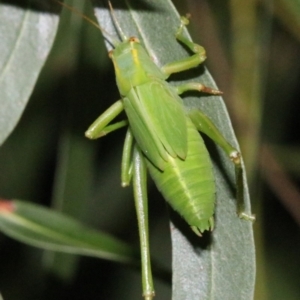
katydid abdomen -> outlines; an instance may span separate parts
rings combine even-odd
[[[175,210],[179,212],[196,233],[199,234],[204,231],[213,229],[213,217],[215,202],[215,195],[216,191],[212,167],[208,152],[202,138],[189,118],[187,116],[188,144],[188,152],[185,160],[169,156],[169,160],[165,165],[164,171],[161,171],[157,168],[147,159],[147,165],[151,175],[161,193],[164,197]]]

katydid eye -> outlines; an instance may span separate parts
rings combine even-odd
[[[135,43],[140,43],[139,39],[136,37],[131,37],[130,36],[129,41]]]

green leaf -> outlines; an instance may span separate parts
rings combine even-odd
[[[236,212],[236,202],[234,188],[234,169],[232,164],[220,148],[209,144],[214,165],[214,170],[217,187],[217,193],[215,221],[215,230],[205,238],[199,239],[179,227],[176,222],[171,230],[173,255],[173,299],[253,299],[255,275],[255,254],[252,227],[252,223],[238,218]],[[179,16],[171,2],[163,0],[153,2],[149,0],[128,8],[112,2],[116,17],[126,35],[139,37],[155,62],[160,65],[188,56],[186,50],[175,40],[175,32],[179,25]],[[198,94],[184,97],[187,108],[198,108],[204,111],[214,122],[231,144],[238,147],[237,143],[225,105],[221,97]],[[209,73],[202,66],[196,70],[186,72],[186,76],[194,81],[199,81],[211,87],[217,88]],[[116,38],[115,29],[111,22],[111,17],[106,8],[98,7],[95,12],[101,26]],[[246,181],[244,178],[244,183],[247,211],[250,211],[250,203]],[[176,85],[181,81],[176,80]],[[108,49],[112,48],[108,43]]]
[[[56,31],[58,22],[58,16],[53,14],[39,11],[35,11],[30,8],[30,1],[25,1],[25,7],[19,7],[0,3],[0,30],[1,34],[0,53],[0,129],[0,146],[15,127],[21,116],[34,87],[40,72],[52,46]]]
[[[298,0],[279,0],[274,2],[274,11],[277,18],[281,21],[291,34],[293,34],[295,38],[299,41],[300,39],[300,33],[299,35],[300,27],[300,16],[299,12],[300,6],[300,1]]]
[[[92,229],[85,226],[74,219],[62,214],[38,205],[16,200],[12,201],[0,200],[0,228],[2,232],[15,239],[33,246],[46,249],[68,253],[85,255],[122,262],[131,263],[136,263],[136,256],[134,251],[131,247],[120,241],[108,235]]]
[[[92,173],[93,175],[94,149],[94,144],[83,138],[80,138],[70,129],[61,132],[58,149],[58,155],[55,176],[55,181],[52,194],[52,209],[58,211],[83,222],[85,218],[89,204],[91,188],[93,180]],[[70,279],[76,272],[76,268],[80,260],[78,256],[70,255],[64,253],[60,253],[52,251],[46,251],[44,255],[44,260],[47,270],[65,279]]]

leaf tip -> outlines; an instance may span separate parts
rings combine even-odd
[[[0,213],[7,212],[13,212],[15,210],[15,206],[13,202],[14,201],[11,201],[3,199],[0,198]]]

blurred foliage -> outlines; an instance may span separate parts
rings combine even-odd
[[[289,300],[300,299],[300,255],[300,199],[299,192],[300,130],[299,106],[300,52],[300,17],[299,0],[250,1],[246,2],[216,0],[204,1],[188,0],[184,1],[174,1],[181,13],[192,12],[193,39],[206,47],[208,55],[207,65],[221,90],[222,90],[238,135],[247,167],[254,209],[257,215],[255,227],[258,262],[257,287],[255,299]],[[80,209],[81,217],[85,222],[109,232],[138,246],[134,207],[130,197],[131,191],[119,189],[119,159],[121,155],[124,130],[106,137],[105,142],[89,143],[82,138],[82,133],[98,113],[118,97],[114,82],[114,77],[99,31],[66,11],[54,47],[18,126],[0,150],[0,188],[2,197],[11,198],[35,199],[40,203],[48,204],[55,198],[59,206],[59,198],[73,189],[62,190],[58,183],[69,177],[61,171],[61,161],[82,160],[80,167],[73,169],[75,185],[82,185],[75,192],[88,193],[88,181],[103,181],[105,187],[90,197],[81,194],[92,201]],[[72,279],[73,270],[68,270],[68,263],[64,273],[60,274],[64,281],[53,275],[46,278],[38,262],[41,251],[22,246],[1,236],[1,268],[9,271],[0,273],[0,289],[7,299],[78,299],[84,295],[88,298],[101,298],[135,299],[140,292],[140,277],[139,272],[125,270],[114,263],[83,258],[78,266],[77,275]],[[151,208],[153,212],[161,211],[152,225],[152,253],[160,258],[166,266],[170,265],[170,250],[165,242],[168,237],[168,222],[163,201],[151,189]],[[76,181],[77,174],[87,174],[93,159],[98,160],[101,172],[94,178],[88,178],[83,182]],[[157,282],[156,287],[158,299],[170,299],[170,287],[162,282]],[[55,275],[55,265],[64,264],[66,257],[53,262],[51,255],[45,255],[45,262]],[[78,152],[70,154],[68,146],[70,142],[80,144]],[[105,200],[97,211],[93,201],[100,197]],[[52,182],[58,176],[62,179],[56,182],[54,196]],[[12,288],[12,282],[20,282],[18,290]],[[90,272],[101,267],[102,274]],[[79,9],[83,9],[83,1],[78,1]],[[117,293],[123,290],[129,291],[126,295]],[[101,147],[101,160],[96,155]],[[111,97],[110,90],[115,90],[115,97]],[[98,83],[106,81],[104,86]],[[71,279],[76,284],[70,285]],[[96,284],[101,281],[101,288]],[[99,94],[103,98],[98,101]]]

